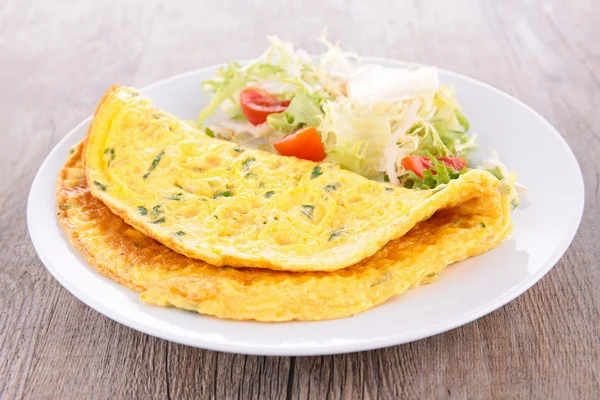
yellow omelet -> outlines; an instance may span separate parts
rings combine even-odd
[[[345,268],[372,257],[391,241],[398,239],[439,210],[459,207],[465,214],[465,219],[473,218],[487,226],[498,223],[499,216],[475,215],[476,209],[461,204],[477,204],[495,198],[499,204],[501,183],[486,171],[472,170],[445,186],[432,190],[419,191],[400,188],[369,180],[330,163],[318,163],[242,148],[233,143],[214,139],[153,106],[150,100],[131,88],[113,86],[107,92],[99,105],[89,129],[84,152],[86,178],[90,192],[130,225],[180,254],[218,266],[248,267],[290,271],[333,271]]]
[[[75,246],[89,263],[105,276],[140,293],[142,301],[163,306],[173,306],[223,318],[266,321],[319,320],[346,317],[368,309],[415,286],[434,280],[447,265],[484,252],[500,243],[511,232],[510,201],[508,191],[483,181],[469,181],[479,195],[436,213],[425,221],[417,223],[410,231],[398,239],[389,242],[373,255],[347,268],[330,272],[298,272],[274,271],[267,269],[218,267],[179,254],[128,225],[92,194],[85,178],[82,159],[82,145],[76,145],[58,177],[57,189],[58,220]]]

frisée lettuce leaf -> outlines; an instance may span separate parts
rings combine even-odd
[[[424,118],[413,126],[410,134],[417,136],[419,140],[419,145],[417,150],[411,155],[426,155],[431,154],[437,157],[453,156],[456,157],[464,157],[468,152],[478,147],[475,143],[476,135],[468,136],[469,123],[456,100],[454,90],[450,87],[446,85],[440,85],[438,91],[435,93],[432,104],[432,108],[428,110],[431,115]]]
[[[197,123],[200,127],[205,119],[214,114],[222,103],[228,100],[232,106],[228,113],[240,115],[235,108],[237,100],[234,95],[244,88],[250,79],[241,71],[241,66],[237,63],[228,63],[225,67],[220,67],[214,79],[203,82],[203,88],[207,91],[211,91],[215,93],[208,105],[200,112]],[[239,101],[236,108],[239,109]]]
[[[320,105],[321,97],[316,93],[311,94],[307,90],[302,89],[293,97],[287,109],[282,113],[272,114],[267,117],[267,122],[270,127],[284,133],[290,133],[300,128],[307,127],[315,127],[319,125],[324,114]]]
[[[346,99],[325,102],[323,106],[325,116],[319,127],[328,156],[327,160],[339,165],[343,168],[373,179],[380,178],[384,169],[383,153],[386,143],[392,132],[389,118],[376,106],[364,107],[359,103]]]
[[[230,118],[242,119],[243,115],[240,110],[239,99],[239,93],[248,86],[254,86],[262,88],[283,98],[290,99],[301,89],[306,89],[309,93],[324,91],[318,83],[319,79],[316,69],[311,57],[305,52],[301,50],[295,51],[291,43],[285,42],[275,36],[267,36],[271,45],[263,55],[256,60],[243,66],[238,63],[230,63],[218,69],[214,78],[203,82],[203,90],[214,93],[208,105],[200,112],[197,122],[198,126],[202,125],[206,119],[216,113],[220,106],[227,113]]]

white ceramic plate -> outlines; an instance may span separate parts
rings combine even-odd
[[[481,157],[487,157],[490,144],[497,149],[503,161],[518,173],[518,181],[529,189],[519,208],[514,211],[514,232],[510,238],[488,253],[450,266],[436,283],[411,290],[373,309],[350,318],[320,322],[263,323],[222,320],[172,308],[161,308],[141,303],[137,294],[97,274],[72,247],[56,220],[55,181],[70,147],[84,138],[90,119],[86,119],[65,137],[46,158],[33,182],[28,201],[27,216],[30,235],[41,260],[56,279],[75,296],[99,312],[134,329],[168,340],[202,348],[239,353],[267,355],[309,355],[338,353],[372,349],[405,343],[440,333],[470,322],[493,311],[521,294],[546,274],[566,251],[576,232],[582,215],[584,200],[583,180],[576,158],[559,133],[539,115],[521,102],[488,85],[448,71],[440,70],[441,81],[455,86],[459,99],[481,146]],[[158,106],[184,119],[194,119],[209,98],[200,91],[201,81],[214,76],[216,66],[180,75],[150,86],[143,90]],[[378,59],[367,60],[397,67],[401,62]]]

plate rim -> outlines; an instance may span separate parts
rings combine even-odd
[[[487,83],[459,73],[436,67],[440,71],[449,76],[467,81],[471,84],[481,87],[512,102],[525,109],[544,125],[559,141],[567,157],[571,159],[578,173],[574,178],[575,184],[580,190],[574,221],[565,232],[562,241],[548,257],[547,262],[533,274],[495,299],[449,321],[445,321],[436,325],[412,331],[408,339],[398,337],[401,335],[391,335],[344,344],[312,344],[290,347],[257,345],[229,342],[223,343],[195,338],[191,339],[173,334],[164,333],[138,323],[132,322],[125,316],[114,312],[102,303],[89,296],[63,276],[46,254],[40,252],[40,239],[33,231],[32,211],[36,203],[35,195],[40,185],[41,176],[56,152],[79,130],[91,121],[93,115],[90,115],[70,130],[51,150],[40,165],[31,184],[27,201],[27,226],[29,235],[39,259],[52,276],[71,294],[88,306],[106,317],[130,328],[158,338],[190,346],[216,351],[240,354],[270,356],[305,356],[347,353],[370,350],[408,343],[436,335],[462,326],[491,313],[515,299],[541,280],[557,263],[569,248],[575,237],[581,223],[585,206],[585,187],[581,168],[576,156],[566,140],[554,126],[540,114],[522,101],[511,95]],[[220,63],[183,72],[152,83],[139,90],[143,92],[179,79],[224,65]],[[423,65],[416,63],[382,57],[372,57],[364,56],[363,60],[382,64],[409,65]],[[253,59],[246,59],[238,62],[245,63]],[[71,243],[67,240],[67,245],[73,250]],[[88,264],[93,271],[98,272]]]

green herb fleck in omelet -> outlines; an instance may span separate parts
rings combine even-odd
[[[182,201],[183,199],[183,193],[180,192],[169,196],[166,196],[165,199],[169,200],[178,201]]]
[[[331,241],[336,238],[346,233],[343,230],[339,229],[337,230],[332,231],[328,240],[329,241]]]
[[[163,149],[155,158],[152,162],[150,167],[148,171],[143,177],[144,180],[146,180],[149,176],[155,169],[166,152]]]
[[[301,213],[309,219],[312,219],[313,212],[315,207],[314,205],[302,205],[301,208]]]
[[[341,187],[341,185],[340,183],[336,183],[334,184],[329,184],[324,187],[324,190],[328,192],[334,191]]]
[[[105,185],[97,181],[95,181],[93,182],[95,186],[97,186],[100,190],[105,191],[107,190],[108,186]]]
[[[229,190],[225,191],[217,193],[211,197],[214,199],[221,197],[229,197],[233,196],[233,195],[232,191]]]
[[[160,204],[153,207],[151,213],[152,216],[157,216],[163,212],[162,210],[162,206]]]
[[[104,152],[104,155],[108,155],[109,159],[107,163],[107,167],[110,167],[112,161],[114,161],[115,157],[115,152],[114,148],[106,148]]]
[[[248,170],[252,164],[256,161],[254,157],[250,157],[250,158],[245,159],[242,164],[242,167],[244,170]]]
[[[318,177],[323,173],[321,169],[320,165],[318,165],[314,167],[311,173],[311,175],[310,179],[314,179]]]

